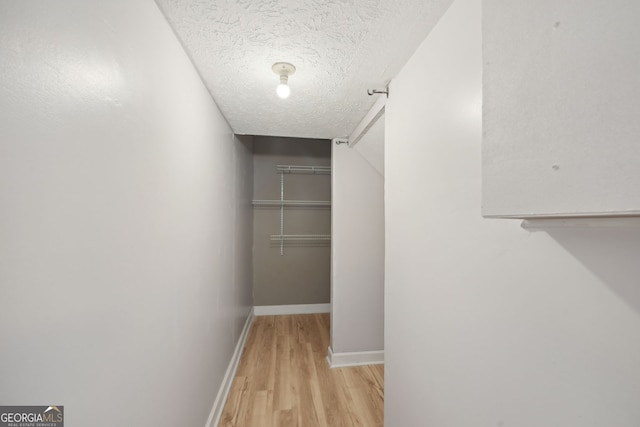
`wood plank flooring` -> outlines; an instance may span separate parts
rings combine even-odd
[[[254,319],[234,381],[219,424],[223,427],[370,427],[383,426],[383,385],[384,369],[382,365],[330,369],[326,359],[329,342],[329,314],[313,314],[308,315],[261,316]]]

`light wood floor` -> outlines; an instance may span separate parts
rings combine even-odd
[[[256,317],[249,333],[245,347],[229,397],[225,405],[219,427],[368,427],[383,426],[383,365],[342,368],[329,368],[326,358],[329,341],[329,314],[312,314],[311,315],[265,316]]]

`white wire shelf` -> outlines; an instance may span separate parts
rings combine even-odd
[[[331,167],[327,166],[311,166],[289,165],[277,165],[276,168],[278,172],[282,173],[286,173],[293,174],[291,173],[304,174],[331,174]]]
[[[285,235],[282,234],[278,235],[271,235],[270,237],[272,241],[331,241],[331,235],[327,234],[328,235],[322,234],[295,234]]]
[[[253,207],[277,207],[280,211],[280,233],[275,235],[271,235],[269,240],[279,242],[280,250],[280,256],[284,255],[285,241],[294,242],[331,241],[331,236],[323,234],[285,234],[284,219],[286,207],[316,207],[320,208],[327,207],[331,207],[331,200],[287,200],[284,196],[284,175],[290,174],[331,175],[331,166],[286,165],[276,165],[276,169],[279,175],[280,181],[280,200],[268,200],[260,199],[252,200]]]
[[[331,207],[331,201],[323,201],[301,200],[253,200],[252,203],[253,206],[271,206],[278,207],[282,206],[293,207],[299,206],[306,207]]]

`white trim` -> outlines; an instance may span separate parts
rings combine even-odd
[[[280,315],[303,314],[330,313],[331,305],[329,302],[324,304],[307,304],[285,305],[259,306],[255,306],[253,311],[255,316]]]
[[[348,137],[348,146],[352,148],[359,141],[384,113],[387,96],[380,95],[379,97],[372,107],[362,120]]]
[[[217,427],[218,425],[236,373],[242,354],[244,347],[254,316],[254,312],[252,308],[250,311],[238,341],[236,345],[234,353],[231,359],[222,383],[215,400],[205,427]]]
[[[331,347],[329,346],[327,360],[331,369],[332,368],[367,365],[384,364],[384,350],[376,351],[352,352],[334,353]]]

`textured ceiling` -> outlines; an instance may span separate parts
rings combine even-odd
[[[216,102],[236,133],[241,134],[326,138],[345,136],[351,132],[375,102],[375,96],[367,96],[366,89],[383,88],[401,68],[453,0],[156,0],[197,68]],[[298,70],[288,79],[292,95],[283,101],[274,94],[278,79],[271,69],[272,64],[279,61],[292,62]]]

